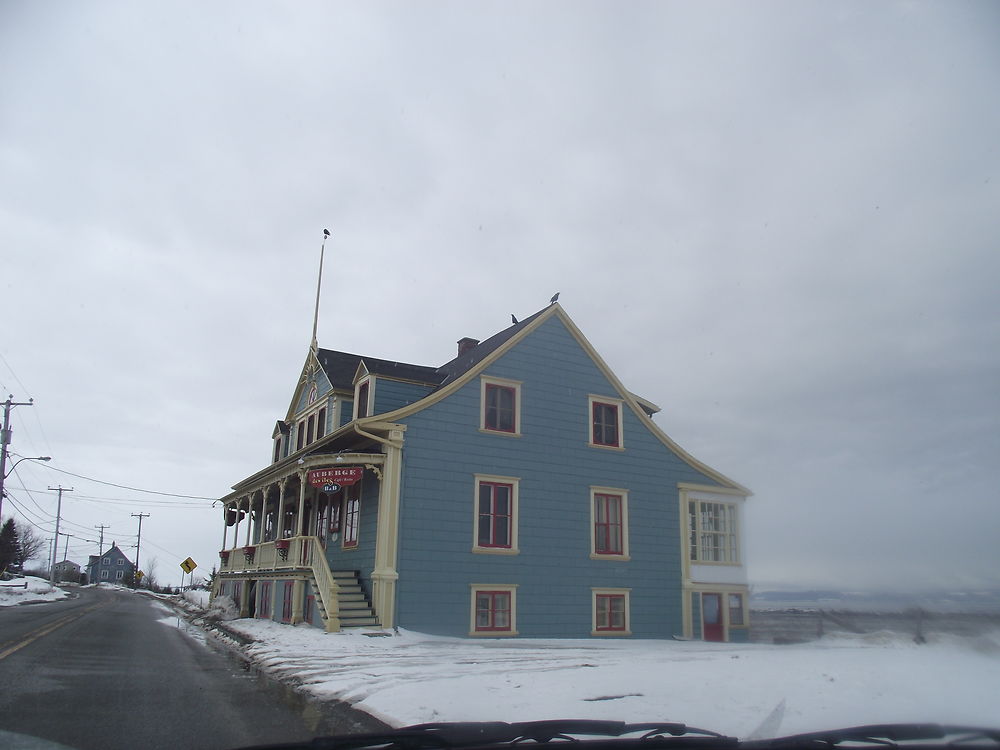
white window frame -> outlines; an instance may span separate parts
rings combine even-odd
[[[522,382],[514,380],[483,375],[480,379],[480,395],[479,430],[490,435],[498,435],[510,437],[521,437],[521,388]],[[512,432],[490,428],[486,427],[487,385],[510,389],[514,390],[514,428]]]
[[[602,637],[616,637],[631,636],[630,597],[631,588],[601,588],[595,587],[591,589],[592,595],[592,612],[591,635]],[[598,613],[597,604],[599,596],[619,596],[624,598],[624,630],[598,629]]]
[[[688,496],[688,504],[685,510],[688,553],[690,563],[701,565],[721,565],[738,566],[742,564],[741,559],[739,507],[737,503],[715,500],[708,500]],[[726,528],[720,531],[703,528],[703,509],[704,505],[721,506],[724,510]],[[709,535],[720,536],[729,542],[718,546],[711,546],[712,550],[720,550],[720,559],[707,559],[703,538]]]
[[[588,399],[587,426],[587,446],[615,451],[620,451],[624,450],[623,416],[625,403],[623,399],[607,397],[594,394],[589,394]],[[617,445],[607,445],[594,442],[593,428],[594,410],[595,403],[610,405],[616,407],[617,423],[617,434],[618,440]]]
[[[495,638],[517,636],[517,599],[516,595],[518,584],[487,584],[475,583],[470,585],[470,610],[469,635],[473,637],[480,637]],[[477,630],[477,596],[478,592],[505,592],[509,594],[510,600],[510,617],[509,628],[502,630]]]
[[[117,570],[116,573],[116,580],[122,580],[124,577],[124,570]]]
[[[629,491],[625,489],[595,486],[591,486],[589,495],[590,517],[590,523],[588,531],[590,538],[590,559],[601,560],[626,561],[630,560],[628,499]],[[622,552],[618,554],[597,552],[596,543],[596,495],[615,495],[621,497]]]
[[[480,474],[475,474],[474,478],[472,546],[472,552],[479,554],[510,555],[519,554],[518,539],[519,478]],[[511,512],[510,547],[480,546],[479,541],[479,499],[480,487],[482,483],[506,484],[511,486]]]
[[[100,572],[100,577],[102,580],[109,579],[109,571],[106,569],[102,569]]]

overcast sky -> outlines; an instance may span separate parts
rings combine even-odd
[[[131,555],[138,512],[144,512],[141,566],[155,556],[160,581],[179,582],[179,562],[189,555],[207,572],[222,541],[221,512],[208,502],[150,495],[83,479],[183,495],[217,497],[268,462],[274,421],[284,416],[310,340],[321,229],[331,229],[319,327],[320,346],[437,367],[452,357],[459,337],[484,338],[545,306],[552,292],[628,388],[662,406],[657,423],[692,454],[753,490],[745,527],[750,577],[758,585],[925,588],[1000,585],[1000,9],[996,2],[147,3],[115,2],[43,3],[0,0],[0,389],[34,405],[13,410],[15,454],[54,456],[50,466],[22,462],[9,479],[5,515],[16,509],[51,535],[56,501],[48,486],[75,487],[62,502],[71,558],[84,563],[100,524]]]

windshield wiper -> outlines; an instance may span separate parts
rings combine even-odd
[[[382,733],[321,737],[306,743],[266,746],[275,750],[282,748],[309,748],[315,750],[363,750],[367,748],[390,748],[394,750],[445,750],[449,748],[485,748],[493,746],[506,746],[522,743],[575,742],[578,737],[597,738],[614,738],[617,743],[625,742],[646,748],[668,744],[674,747],[695,747],[709,744],[714,748],[736,748],[739,744],[736,738],[678,723],[661,722],[631,724],[619,721],[585,720],[545,720],[528,722],[465,722],[420,724]]]
[[[963,726],[951,726],[927,723],[906,723],[900,724],[869,725],[792,735],[778,738],[749,741],[740,743],[741,750],[756,750],[788,748],[798,748],[824,750],[842,745],[857,746],[866,744],[892,748],[909,747],[922,747],[928,742],[937,747],[961,747],[976,744],[1000,745],[1000,730]]]

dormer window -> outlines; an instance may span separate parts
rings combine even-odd
[[[357,420],[368,416],[371,412],[371,377],[364,379],[358,383],[356,387],[354,415]]]

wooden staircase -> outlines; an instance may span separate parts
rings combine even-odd
[[[357,571],[352,570],[330,571],[333,584],[326,595],[317,596],[315,602],[318,612],[326,626],[327,631],[336,631],[351,628],[379,628],[380,624],[373,610],[371,603],[362,586]],[[310,579],[313,589],[319,593],[319,586],[314,572]]]

